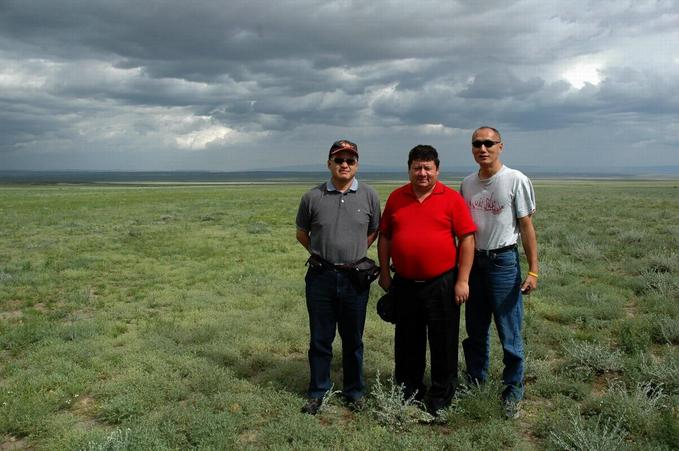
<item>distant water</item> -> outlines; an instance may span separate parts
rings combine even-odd
[[[197,184],[264,183],[319,183],[329,178],[328,171],[253,171],[231,172],[183,171],[136,171],[132,172],[118,171],[0,171],[0,183],[11,184],[98,184],[193,183]],[[632,179],[675,179],[679,177],[679,172],[674,172],[669,168],[662,168],[662,170],[633,172],[624,170],[607,172],[582,172],[548,171],[535,168],[521,168],[530,178],[565,179],[573,178]],[[407,171],[375,171],[363,170],[358,173],[359,179],[369,182],[407,182]],[[439,179],[447,181],[452,180],[459,181],[470,172],[450,171],[442,170]]]
[[[185,171],[116,172],[111,171],[0,171],[0,183],[47,184],[61,183],[66,184],[108,184],[161,183],[280,183],[321,182],[329,178],[328,171],[318,172],[291,172],[269,171],[223,172]],[[372,172],[362,171],[359,175],[360,180],[385,181],[407,181],[407,174],[394,172]]]

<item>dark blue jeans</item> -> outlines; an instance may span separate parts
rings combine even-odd
[[[476,254],[470,277],[470,297],[465,306],[465,319],[468,338],[463,341],[467,375],[470,381],[482,383],[487,380],[490,354],[490,337],[489,330],[491,321],[493,317],[503,350],[504,369],[502,379],[506,387],[503,397],[508,400],[519,400],[523,397],[524,351],[522,336],[523,302],[520,290],[521,276],[518,250],[514,250],[492,255]]]
[[[337,329],[342,341],[343,385],[343,394],[350,401],[363,397],[365,386],[363,374],[363,343],[362,338],[364,329],[369,290],[357,291],[346,272],[329,269],[308,269],[306,277],[306,300],[309,317],[310,335],[310,344],[308,354],[310,369],[310,381],[308,395],[312,398],[321,398],[332,388],[330,373],[332,354],[332,345]]]
[[[418,401],[425,397],[426,389],[424,382],[427,342],[429,343],[431,375],[431,387],[426,396],[427,405],[434,411],[447,406],[455,392],[457,384],[458,358],[458,346],[460,307],[454,302],[454,285],[456,278],[456,271],[452,270],[433,281],[422,283],[407,280],[395,275],[390,291],[396,296],[396,307],[397,317],[395,329],[395,382],[404,385],[406,398],[415,395]]]

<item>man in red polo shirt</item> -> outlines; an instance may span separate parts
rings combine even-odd
[[[469,275],[474,256],[474,234],[476,227],[466,204],[459,194],[438,181],[440,163],[436,149],[427,145],[418,145],[409,152],[408,163],[410,183],[397,189],[389,196],[381,219],[378,252],[381,271],[379,285],[396,296],[395,356],[395,381],[405,387],[404,396],[424,401],[428,411],[433,414],[449,405],[457,387],[458,345],[460,306],[469,296]],[[431,387],[428,393],[424,384],[427,338],[429,342],[431,362]],[[393,280],[389,269],[391,261],[395,269]]]

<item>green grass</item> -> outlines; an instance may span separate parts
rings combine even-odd
[[[0,448],[116,450],[121,449],[650,449],[670,449],[679,442],[679,193],[676,182],[536,181],[539,211],[535,218],[541,256],[540,286],[526,302],[527,391],[520,420],[505,421],[498,396],[502,363],[497,338],[493,336],[490,384],[461,390],[451,408],[435,421],[401,401],[389,378],[393,364],[393,326],[380,321],[373,308],[381,290],[373,287],[365,336],[365,368],[371,394],[365,411],[351,413],[335,397],[317,418],[300,414],[307,382],[308,323],[304,297],[305,252],[294,239],[294,219],[299,198],[309,186],[287,184],[279,186],[0,186]],[[336,387],[341,387],[339,340],[332,372]],[[383,201],[395,185],[375,184]]]

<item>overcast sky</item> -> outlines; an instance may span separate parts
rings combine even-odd
[[[418,1],[98,0],[0,0],[0,169],[203,170],[239,170],[324,164],[330,144],[341,136],[359,143],[361,165],[405,166],[408,149],[417,144],[431,144],[438,148],[445,169],[472,165],[470,134],[477,126],[487,124],[499,127],[505,141],[504,162],[513,167],[535,166],[603,168],[625,166],[679,164],[679,0],[630,0]]]

